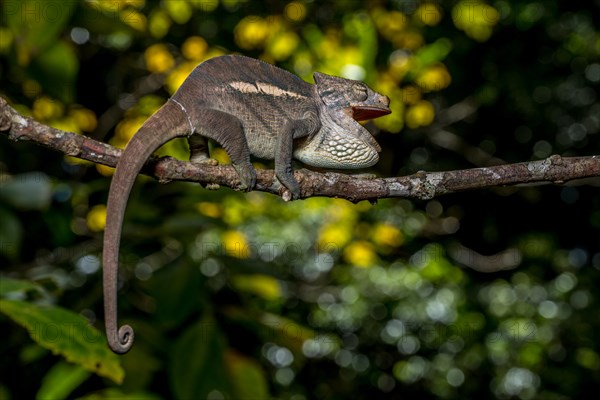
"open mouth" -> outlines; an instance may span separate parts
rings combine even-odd
[[[377,118],[391,113],[391,110],[389,108],[371,107],[359,106],[357,107],[352,107],[352,116],[354,120],[358,121],[362,121]]]

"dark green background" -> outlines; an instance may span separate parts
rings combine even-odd
[[[600,382],[598,291],[600,280],[600,194],[597,181],[578,185],[498,188],[444,196],[427,202],[386,199],[373,206],[321,200],[286,203],[271,195],[241,194],[225,189],[210,193],[193,184],[161,185],[146,178],[137,185],[130,200],[122,242],[123,286],[120,304],[121,319],[133,323],[138,336],[133,352],[121,358],[127,375],[122,386],[93,374],[61,371],[62,359],[32,342],[28,332],[0,313],[0,398],[34,398],[42,386],[68,398],[241,398],[267,394],[281,399],[406,398],[585,398]],[[181,0],[160,2],[116,2],[113,12],[84,2],[4,1],[1,26],[0,93],[21,111],[30,114],[35,100],[45,96],[64,110],[63,115],[79,106],[91,110],[101,123],[86,135],[108,141],[120,120],[147,112],[139,102],[162,103],[169,95],[162,84],[165,77],[146,70],[143,53],[152,44],[165,43],[179,65],[181,46],[189,36],[202,36],[211,48],[271,59],[268,48],[239,49],[234,28],[247,16],[263,17],[269,30],[279,26],[276,17],[301,40],[297,51],[277,64],[293,72],[297,54],[309,54],[314,68],[329,71],[353,43],[375,43],[373,58],[363,65],[370,85],[387,69],[391,53],[399,50],[380,28],[355,30],[356,19],[371,21],[375,12],[403,11],[407,18],[407,31],[422,37],[424,48],[444,37],[452,44],[449,54],[433,53],[434,61],[445,64],[453,82],[445,89],[424,94],[439,116],[457,117],[447,110],[455,104],[467,104],[473,112],[445,127],[438,124],[376,135],[384,150],[374,172],[382,176],[400,176],[421,170],[438,171],[541,159],[550,155],[583,156],[599,154],[600,106],[600,36],[594,16],[600,12],[598,2],[493,2],[500,16],[489,39],[477,42],[455,26],[451,17],[455,2],[441,2],[442,20],[433,27],[419,22],[415,15],[422,1],[306,2],[301,21],[286,20],[284,2],[223,2],[210,11]],[[101,271],[81,268],[82,258],[101,254],[101,233],[88,230],[85,220],[93,206],[105,204],[110,179],[89,165],[75,165],[57,153],[26,142],[15,143],[2,136],[0,146],[0,276],[33,281],[44,289],[22,297],[33,304],[54,304],[83,315],[102,329]],[[175,20],[174,3],[185,4],[193,11],[190,18],[172,25],[161,39],[127,25],[123,13],[135,12],[149,18],[158,11]],[[233,256],[219,243],[225,232],[240,231],[254,247],[245,259]],[[320,39],[313,34],[336,31],[340,39],[328,61],[319,55]],[[327,225],[334,225],[350,238],[329,243],[329,252],[315,244]],[[402,236],[401,244],[378,243],[376,226],[392,226]],[[358,267],[349,249],[356,242],[376,258],[368,268]],[[220,204],[222,219],[198,213],[197,202]],[[87,28],[90,40],[77,46],[70,38],[73,27]],[[141,263],[153,270],[151,280],[136,279]],[[255,275],[275,277],[281,291],[269,297],[274,279],[262,281]],[[402,88],[414,82],[410,72],[397,85]]]

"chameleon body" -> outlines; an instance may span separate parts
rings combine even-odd
[[[117,328],[117,293],[118,255],[122,224],[128,196],[139,172],[152,153],[165,143],[177,137],[188,136],[190,148],[190,161],[198,163],[210,162],[206,139],[213,139],[226,150],[240,178],[240,189],[250,190],[255,186],[256,173],[251,164],[250,156],[274,160],[276,177],[295,200],[300,194],[300,188],[293,175],[292,158],[314,167],[346,169],[369,167],[377,162],[380,148],[370,133],[357,122],[390,113],[388,98],[377,93],[361,82],[318,73],[314,74],[316,84],[309,84],[291,73],[261,61],[241,56],[222,56],[208,60],[197,66],[171,98],[146,121],[130,141],[118,162],[109,191],[103,253],[105,327],[110,348],[117,353],[126,353],[134,341],[134,330],[128,325]]]

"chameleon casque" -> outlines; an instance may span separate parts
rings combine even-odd
[[[117,326],[117,289],[119,245],[123,220],[128,197],[137,175],[152,153],[165,143],[177,137],[189,137],[190,161],[196,163],[215,163],[209,157],[206,139],[212,139],[226,150],[241,181],[240,190],[251,190],[255,186],[256,174],[250,160],[250,156],[274,160],[276,177],[296,200],[300,195],[300,188],[293,175],[292,158],[314,167],[341,169],[351,169],[373,166],[378,160],[379,145],[367,130],[357,122],[389,114],[389,98],[373,91],[364,83],[314,72],[314,86],[282,69],[252,58],[230,55],[210,59],[196,67],[172,97],[146,121],[130,141],[119,160],[110,187],[103,250],[103,274],[105,325],[109,346],[115,353],[126,353],[134,342],[134,332],[130,325]]]

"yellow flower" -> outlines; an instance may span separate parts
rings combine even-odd
[[[399,132],[404,126],[404,112],[406,105],[403,100],[402,92],[398,89],[396,89],[389,91],[381,91],[386,94],[391,98],[390,108],[392,112],[391,114],[375,120],[375,124],[380,128],[393,133]]]
[[[94,232],[99,232],[103,230],[105,226],[106,222],[106,205],[96,205],[88,212],[86,220],[87,225],[90,230]]]
[[[412,106],[408,109],[405,117],[407,126],[413,129],[417,128],[417,127],[430,125],[433,121],[435,116],[434,108],[432,104],[427,101],[423,100]]]
[[[492,29],[497,23],[500,17],[499,12],[493,7],[476,0],[465,0],[456,4],[452,11],[452,18],[456,27],[464,31],[470,37],[481,42],[485,41],[492,35]]]
[[[210,157],[216,160],[217,160],[218,164],[221,165],[227,165],[231,164],[231,161],[228,154],[227,154],[226,150],[221,147],[217,147],[213,149],[212,149],[210,153]]]
[[[60,117],[63,113],[63,107],[61,103],[56,100],[53,100],[46,96],[42,96],[35,100],[33,104],[33,117],[37,120],[45,121],[53,119]]]
[[[237,258],[244,259],[250,257],[250,248],[246,238],[244,234],[238,231],[230,230],[223,233],[221,239],[224,247],[223,249],[226,254]]]
[[[397,11],[393,11],[389,12],[379,9],[374,12],[373,16],[376,25],[381,33],[386,39],[391,40],[398,35],[405,29],[407,25],[408,17],[404,14]]]
[[[420,101],[422,97],[422,93],[421,89],[417,86],[413,85],[407,85],[401,89],[401,95],[402,100],[405,104],[412,105],[416,104]]]
[[[421,33],[417,31],[406,31],[396,36],[392,39],[394,44],[398,48],[400,48],[414,51],[422,47],[425,42],[425,40]]]
[[[426,25],[432,26],[436,25],[441,21],[442,17],[441,9],[438,4],[432,3],[427,2],[420,5],[416,10],[415,14],[420,21]]]
[[[166,10],[170,16],[176,23],[180,24],[184,24],[191,18],[192,14],[192,9],[188,2],[180,0],[178,1],[168,1],[162,2]]]
[[[12,32],[9,29],[4,27],[0,27],[0,53],[7,53],[9,50],[14,39]]]
[[[115,130],[115,135],[110,142],[113,145],[117,147],[124,147],[147,119],[143,116],[139,116],[134,118],[128,118],[119,122]]]
[[[49,124],[51,127],[65,131],[77,133],[81,133],[80,128],[72,117],[68,117],[52,120]]]
[[[319,249],[325,250],[332,249],[339,249],[348,243],[351,238],[351,232],[349,227],[342,224],[332,224],[326,226],[321,230],[319,235],[318,242]]]
[[[416,82],[423,90],[425,92],[437,91],[446,88],[451,82],[451,77],[448,71],[444,65],[440,63],[435,65],[428,68],[424,71],[416,78]]]
[[[168,92],[172,94],[176,92],[177,90],[198,64],[195,62],[184,62],[175,68],[167,77],[165,81],[165,84],[167,87]]]
[[[285,6],[284,12],[286,17],[287,18],[292,21],[297,22],[301,21],[305,18],[307,14],[306,7],[303,3],[297,1],[293,1]]]
[[[93,131],[96,127],[97,121],[95,113],[88,109],[82,108],[78,108],[70,111],[70,115],[72,118],[82,131],[89,132]]]
[[[183,43],[182,48],[182,52],[183,56],[190,60],[199,61],[203,58],[206,53],[208,46],[207,42],[201,37],[197,36],[194,36],[189,38]]]
[[[100,164],[96,164],[96,170],[102,175],[108,177],[113,175],[114,173],[115,168]]]
[[[210,202],[201,202],[196,205],[196,207],[201,214],[214,218],[219,218],[222,214],[222,207],[218,204]]]
[[[128,5],[135,8],[139,8],[138,9],[143,7],[145,3],[145,0],[124,0],[123,2]]]
[[[401,245],[404,240],[402,233],[398,228],[389,224],[378,224],[374,229],[373,236],[373,240],[376,244],[386,246],[393,247],[397,247]]]
[[[199,9],[203,12],[207,12],[206,13],[214,11],[218,6],[219,4],[219,0],[188,0],[192,6],[193,6]]]
[[[130,8],[120,10],[120,17],[123,22],[135,29],[139,31],[145,31],[147,26],[147,21],[146,16]]]
[[[269,34],[269,24],[264,18],[256,16],[247,16],[240,21],[234,30],[236,43],[240,48],[249,50],[262,47]]]
[[[167,34],[172,22],[167,13],[163,10],[159,9],[151,13],[149,18],[149,30],[152,36],[156,38],[162,38]]]
[[[147,68],[150,72],[157,73],[163,73],[169,70],[174,66],[175,62],[166,45],[162,44],[156,44],[147,48],[144,54],[144,56]]]
[[[65,155],[64,158],[65,162],[66,162],[71,165],[93,165],[93,163],[89,161],[79,158],[72,156]]]
[[[293,32],[283,32],[276,35],[269,41],[267,50],[270,55],[276,60],[283,60],[288,58],[296,49],[300,41],[297,35]]]
[[[34,98],[39,95],[42,91],[41,85],[35,80],[31,79],[27,79],[23,82],[22,87],[22,91],[26,96],[30,98]],[[0,30],[0,34],[1,36],[1,32]]]
[[[270,276],[256,274],[258,275],[239,275],[232,277],[232,283],[235,288],[241,291],[255,294],[267,300],[276,300],[282,297],[281,287],[278,280]]]
[[[363,268],[368,268],[373,266],[377,260],[377,256],[375,252],[371,243],[364,241],[358,241],[352,243],[345,248],[344,253],[344,257],[347,262],[355,266]]]

